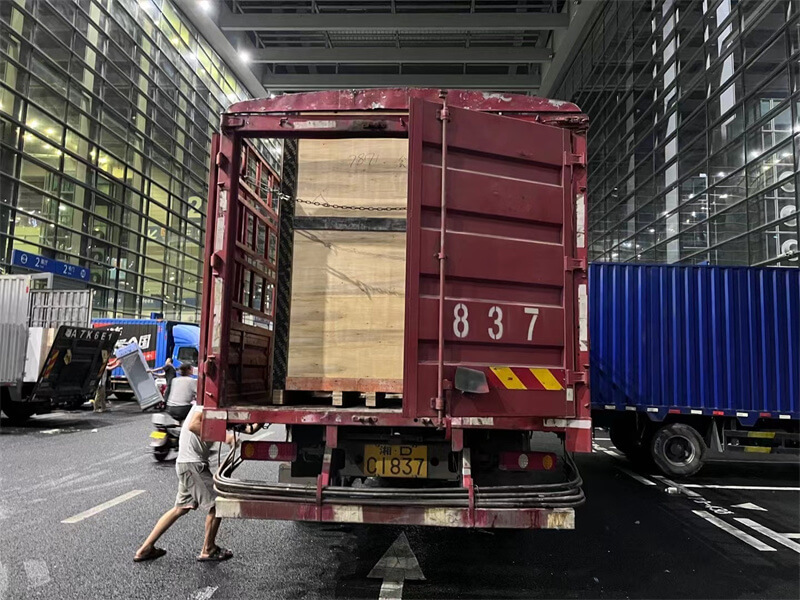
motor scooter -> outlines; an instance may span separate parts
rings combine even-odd
[[[159,462],[165,461],[172,449],[177,450],[178,446],[182,422],[175,419],[167,412],[161,412],[152,415],[152,423],[155,430],[150,435],[151,441],[150,445],[154,459]]]

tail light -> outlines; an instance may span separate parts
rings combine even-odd
[[[499,469],[506,471],[522,471],[543,470],[548,471],[554,469],[557,464],[557,455],[553,453],[541,452],[501,452],[499,456]]]
[[[241,444],[241,455],[244,460],[289,461],[294,461],[297,456],[297,447],[296,443],[288,442],[274,442],[246,441]]]

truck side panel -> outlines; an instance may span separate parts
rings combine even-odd
[[[609,264],[593,264],[590,268],[590,302],[592,406],[596,410],[636,410],[648,413],[653,420],[661,420],[668,414],[734,416],[747,426],[759,418],[800,419],[800,269]]]
[[[15,384],[22,379],[25,363],[28,334],[28,316],[30,292],[30,278],[23,276],[0,277],[0,305],[2,309],[0,313],[0,385],[7,384]]]

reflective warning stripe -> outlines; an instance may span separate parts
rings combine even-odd
[[[747,433],[747,438],[775,439],[775,432],[759,431],[752,431]]]
[[[744,451],[747,453],[771,453],[772,448],[768,447],[748,446],[744,446]]]
[[[57,349],[53,355],[48,362],[46,366],[42,375],[42,379],[46,379],[50,374],[56,363],[60,353]]]
[[[517,390],[559,391],[564,390],[564,384],[565,374],[563,370],[553,370],[545,368],[503,367],[489,367],[487,375],[490,387]]]
[[[511,368],[507,367],[490,367],[491,372],[492,371],[503,386],[508,389],[527,389],[525,385],[520,380]]]
[[[549,369],[539,368],[531,368],[530,371],[543,386],[547,390],[562,390],[563,386],[558,382]]]

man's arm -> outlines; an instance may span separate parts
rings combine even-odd
[[[202,411],[198,411],[191,413],[190,421],[188,427],[190,431],[200,437],[202,426]]]
[[[188,427],[190,431],[199,437],[201,436],[202,424],[202,411],[191,413],[190,421]],[[232,432],[227,432],[225,443],[232,447],[235,442],[235,438]]]

